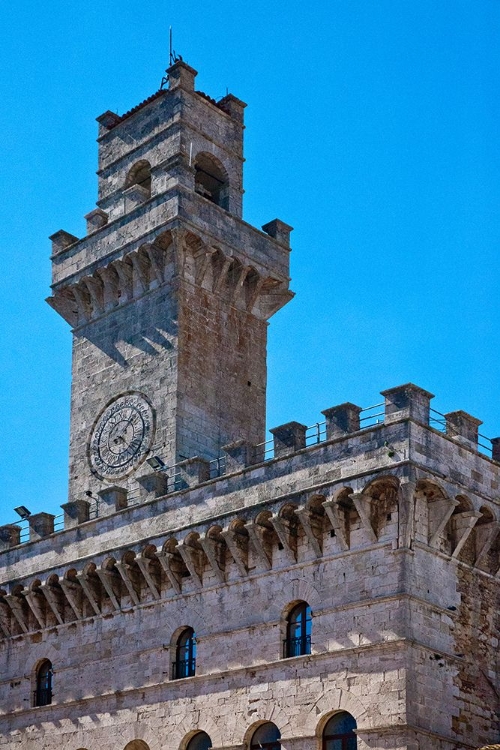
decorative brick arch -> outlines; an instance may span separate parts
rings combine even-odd
[[[239,738],[233,737],[233,744],[242,744],[244,750],[248,750],[253,735],[260,725],[270,722],[277,726],[283,738],[291,733],[292,727],[290,715],[282,708],[277,709],[273,702],[267,702],[266,705],[259,707],[259,716],[248,726],[239,728],[243,733]]]
[[[277,621],[281,619],[285,610],[294,602],[306,601],[309,604],[314,614],[314,609],[322,603],[321,595],[316,587],[303,578],[295,578],[286,584],[284,588],[284,593],[279,597],[275,598],[269,608],[270,616]]]
[[[168,620],[171,625],[171,629],[169,634],[169,638],[179,627],[192,627],[198,637],[202,637],[206,632],[206,620],[199,609],[189,602],[187,603],[180,599],[175,602],[169,602]]]
[[[325,725],[329,718],[337,712],[345,711],[351,714],[356,721],[358,729],[372,727],[372,722],[369,718],[366,707],[358,698],[348,691],[338,688],[332,688],[324,693],[315,704],[315,708],[318,713],[310,713],[306,722],[302,722],[303,729],[303,733],[321,737],[322,732]]]
[[[199,705],[193,706],[193,720],[189,716],[184,718],[168,735],[168,746],[166,737],[163,745],[159,742],[158,749],[168,747],[172,750],[185,750],[188,743],[196,733],[201,732],[208,734],[212,741],[214,747],[220,747],[228,744],[226,734],[224,738],[219,727],[212,717],[207,712],[199,711]],[[198,713],[202,716],[202,720],[200,725],[193,726],[194,718]],[[151,750],[156,750],[156,748],[151,748]]]

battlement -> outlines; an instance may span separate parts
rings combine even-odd
[[[50,565],[64,551],[63,557],[79,556],[78,546],[91,540],[98,547],[126,531],[127,538],[142,538],[145,533],[137,528],[154,516],[156,528],[164,517],[166,530],[183,526],[183,519],[191,517],[191,497],[196,507],[199,487],[212,499],[205,509],[212,519],[233,512],[232,493],[261,484],[260,494],[273,498],[276,490],[264,491],[261,487],[278,482],[281,476],[290,477],[287,486],[296,488],[286,493],[289,497],[310,490],[312,477],[319,472],[323,478],[316,489],[338,484],[363,487],[381,473],[400,478],[422,470],[433,477],[450,501],[453,512],[454,497],[462,493],[477,496],[470,504],[478,512],[487,498],[492,521],[500,521],[500,510],[497,490],[500,485],[499,439],[489,440],[477,432],[480,421],[460,410],[443,415],[430,408],[432,394],[412,384],[383,391],[385,401],[365,409],[347,402],[324,410],[325,420],[309,427],[294,421],[271,429],[272,439],[255,446],[241,440],[225,445],[222,455],[211,461],[194,457],[167,467],[160,456],[150,456],[133,489],[107,485],[91,498],[75,498],[64,504],[60,516],[44,513],[32,514],[24,523],[10,523],[0,527],[0,562],[9,570],[8,577],[17,577],[36,553]]]

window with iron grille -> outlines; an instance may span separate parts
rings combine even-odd
[[[303,655],[311,654],[311,643],[312,615],[310,606],[305,602],[301,602],[294,607],[288,615],[287,622],[286,638],[284,642],[283,654],[284,658],[288,658]]]
[[[41,706],[50,705],[52,701],[53,668],[50,660],[44,660],[38,667],[36,675],[36,688],[34,692],[34,706]]]
[[[181,634],[177,641],[175,659],[172,670],[172,679],[180,679],[186,677],[190,677],[195,675],[196,663],[196,640],[193,628],[186,628]]]
[[[323,733],[323,737],[322,750],[357,750],[357,740],[355,730],[357,725],[353,716],[346,712],[339,712],[332,717],[325,726]]]

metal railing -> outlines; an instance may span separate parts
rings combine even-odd
[[[452,428],[454,427],[448,423],[445,415],[432,408],[430,409],[429,426],[443,433],[454,436],[460,434]],[[492,441],[490,438],[478,432],[478,438],[477,447],[478,451],[486,455],[491,458],[493,446]]]
[[[50,688],[39,688],[33,692],[33,704],[35,707],[42,706],[50,705],[52,701],[52,692]]]
[[[186,677],[190,677],[195,675],[196,665],[196,658],[181,660],[176,660],[172,665],[172,679],[181,679]]]
[[[288,658],[310,654],[311,652],[311,635],[306,635],[293,638],[288,638],[283,641],[283,657]]]
[[[165,477],[164,492],[167,494],[187,488],[188,485],[181,472],[182,463],[169,466],[164,465],[156,471]],[[361,431],[384,423],[385,411],[385,405],[383,401],[360,410],[359,421]],[[327,441],[327,424],[325,420],[308,426],[305,431],[305,448],[312,447]],[[272,438],[254,446],[253,464],[258,464],[276,459],[275,450],[275,440]],[[449,435],[458,434],[453,432],[453,427],[447,420],[445,415],[431,407],[429,417],[429,427]],[[209,461],[209,479],[215,479],[222,476],[226,473],[226,455],[221,455]],[[145,500],[142,489],[138,488],[127,492],[127,508],[142,504]],[[492,440],[479,432],[477,447],[478,451],[489,457],[492,456]],[[102,500],[98,497],[90,496],[89,520],[100,518]],[[20,543],[28,543],[30,534],[28,518],[14,522],[20,527]],[[64,515],[60,514],[54,517],[54,531],[58,532],[64,529]]]

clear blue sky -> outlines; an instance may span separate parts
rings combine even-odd
[[[0,6],[1,106],[0,233],[2,273],[0,362],[2,431],[0,523],[12,522],[14,505],[55,512],[66,499],[71,335],[68,326],[44,302],[50,285],[49,235],[61,228],[82,237],[85,215],[96,201],[96,116],[108,109],[123,113],[157,90],[168,60],[168,26],[174,26],[174,47],[198,72],[198,88],[217,98],[228,90],[248,103],[246,124],[245,219],[259,227],[276,216],[293,225],[292,285],[297,297],[271,321],[269,349],[268,423],[270,427],[294,419],[311,425],[321,418],[320,410],[347,400],[366,406],[379,401],[380,390],[411,381],[437,394],[433,404],[440,412],[463,409],[484,420],[482,433],[500,436],[500,316],[499,311],[500,253],[500,3],[496,0],[327,0],[323,2],[228,2],[98,0],[19,2]]]

